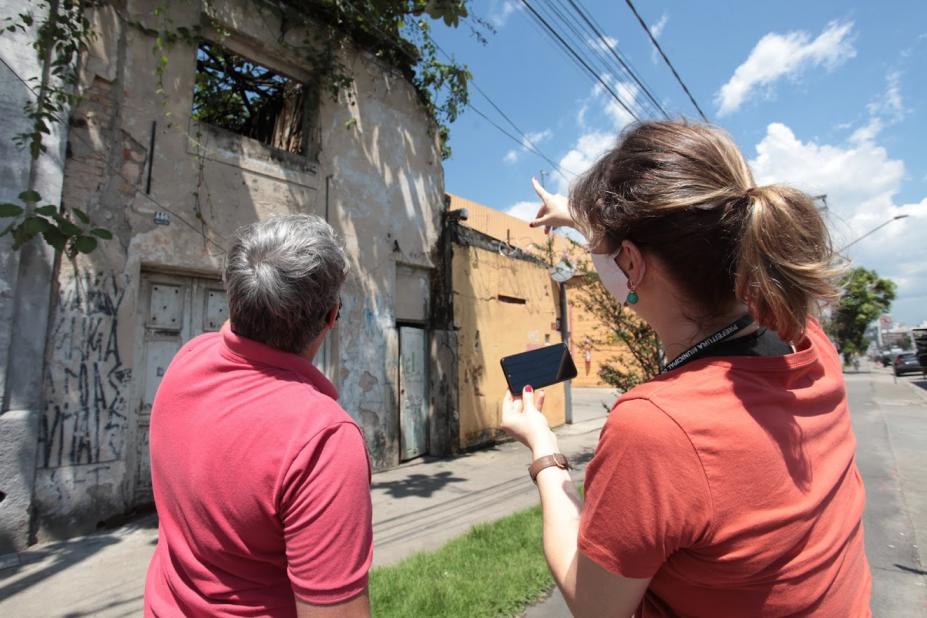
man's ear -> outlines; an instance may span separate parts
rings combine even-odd
[[[328,329],[333,329],[337,322],[340,309],[339,305],[335,305],[326,315],[325,327]]]

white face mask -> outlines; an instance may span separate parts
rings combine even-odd
[[[594,267],[597,272],[604,287],[615,299],[620,304],[624,304],[629,294],[628,279],[621,269],[618,266],[615,259],[621,251],[621,247],[619,250],[609,254],[590,253]]]

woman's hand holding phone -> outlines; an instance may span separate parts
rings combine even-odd
[[[544,456],[559,452],[556,436],[552,431],[546,418],[541,411],[544,400],[544,390],[538,391],[536,395],[531,386],[526,386],[520,397],[515,397],[507,389],[502,408],[501,427],[506,433],[526,446],[532,451],[532,458],[537,459]]]

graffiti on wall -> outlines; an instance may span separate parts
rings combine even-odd
[[[83,273],[62,287],[50,336],[51,349],[45,384],[46,404],[39,431],[39,466],[48,467],[106,462],[121,459],[123,454],[128,407],[128,390],[132,370],[124,366],[120,354],[118,335],[118,313],[125,294],[126,285],[113,274]]]

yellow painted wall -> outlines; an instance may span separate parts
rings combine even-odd
[[[598,376],[600,365],[613,358],[622,356],[623,346],[608,346],[599,344],[583,345],[587,342],[602,338],[602,327],[596,319],[581,307],[577,301],[577,295],[581,293],[582,281],[575,277],[568,285],[567,293],[569,310],[570,349],[578,370],[578,378],[572,381],[573,387],[608,387]],[[489,207],[455,195],[450,194],[450,210],[468,209],[468,220],[462,223],[487,235],[529,252],[538,254],[541,247],[545,247],[549,237],[539,228],[533,228],[525,221]],[[550,237],[553,241],[553,250],[556,257],[568,257],[574,261],[588,259],[586,251],[572,244],[564,237],[555,234]],[[591,351],[591,359],[587,374],[584,353],[587,346]],[[552,340],[560,341],[559,333],[552,333]],[[557,292],[555,288],[552,293],[556,296]],[[457,281],[455,273],[455,286]]]
[[[500,365],[503,356],[558,342],[561,338],[554,326],[559,311],[557,290],[545,267],[527,261],[513,259],[485,249],[455,245],[453,251],[454,319],[458,329],[460,447],[465,449],[493,440],[498,431],[502,402],[507,386]],[[552,426],[564,424],[563,386],[544,388],[546,397],[544,412]],[[525,304],[516,304],[499,300],[499,294],[526,300]]]

